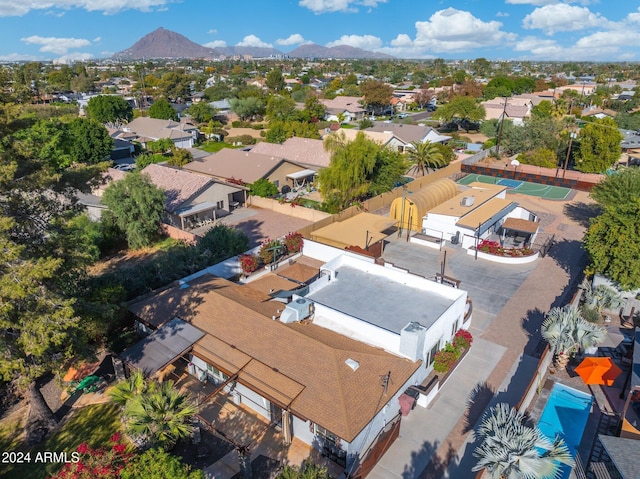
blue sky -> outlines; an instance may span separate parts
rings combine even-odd
[[[285,52],[310,42],[328,46],[343,44],[386,53],[401,58],[487,59],[629,61],[640,61],[640,9],[637,0],[470,0],[463,1],[430,0],[0,0],[0,61],[104,58],[129,47],[144,35],[160,27],[178,32],[197,43],[213,47],[238,45],[271,46]]]

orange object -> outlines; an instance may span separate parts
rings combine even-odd
[[[579,375],[587,385],[594,384],[603,384],[608,386],[612,386],[614,381],[623,371],[614,363],[610,357],[587,357],[575,368],[575,372]]]
[[[78,370],[72,366],[69,369],[63,378],[64,383],[65,382],[70,382],[74,380],[78,374]]]

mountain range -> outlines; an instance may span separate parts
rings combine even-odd
[[[159,28],[143,37],[130,47],[113,55],[114,58],[123,59],[178,58],[197,58],[214,59],[223,57],[242,56],[248,55],[257,58],[279,57],[304,58],[368,59],[392,59],[392,56],[345,45],[326,47],[314,44],[304,44],[287,53],[268,47],[229,46],[225,47],[209,48],[196,43],[181,34],[163,28]]]

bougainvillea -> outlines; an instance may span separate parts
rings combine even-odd
[[[514,257],[529,256],[535,253],[533,249],[528,247],[518,248],[506,248],[501,246],[498,242],[494,241],[487,240],[483,240],[478,246],[478,251],[485,253],[498,256],[507,256]]]
[[[240,265],[244,274],[249,274],[257,270],[259,266],[260,260],[258,256],[251,254],[244,254],[239,257]]]
[[[453,344],[456,349],[460,351],[461,350],[468,349],[472,343],[473,338],[470,332],[464,329],[460,329],[455,333],[453,340]]]
[[[270,264],[284,253],[284,246],[281,240],[277,239],[266,239],[262,244],[258,254],[262,260],[264,264]]]
[[[285,247],[286,247],[287,253],[292,254],[297,253],[301,251],[303,246],[303,237],[301,233],[293,232],[289,232],[284,238],[283,242]]]

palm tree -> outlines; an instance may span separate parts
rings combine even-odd
[[[134,370],[128,379],[124,379],[115,384],[109,391],[110,400],[124,408],[130,400],[142,394],[146,390],[146,385],[143,373],[139,370]]]
[[[584,297],[584,302],[595,308],[600,315],[604,309],[613,309],[620,308],[624,302],[624,300],[620,294],[614,289],[604,284],[601,284],[595,287],[592,286],[592,282],[585,278],[581,285]]]
[[[477,432],[477,436],[481,443],[472,454],[480,460],[471,470],[476,471],[486,469],[492,479],[547,479],[556,477],[561,463],[573,466],[574,462],[566,445],[562,439],[557,437],[553,442],[546,438],[538,428],[525,425],[525,417],[515,409],[504,403],[500,403],[490,409],[487,413]]]
[[[446,160],[439,148],[438,144],[427,141],[423,142],[411,142],[412,147],[408,152],[408,158],[413,163],[412,170],[420,172],[423,177],[430,167],[434,169],[437,167],[441,167],[446,165]]]
[[[124,412],[125,420],[125,428],[130,435],[148,440],[152,445],[166,449],[173,447],[177,441],[190,435],[192,431],[191,418],[197,413],[198,409],[191,401],[189,396],[174,389],[173,381],[167,381],[160,384],[156,382],[150,383],[145,393],[137,396],[128,402]]]
[[[561,370],[565,369],[570,357],[580,351],[596,346],[606,338],[606,329],[587,321],[580,316],[580,312],[569,304],[561,308],[553,308],[547,313],[546,318],[542,324],[541,331],[542,336],[549,344],[553,353],[556,357],[556,367]]]

